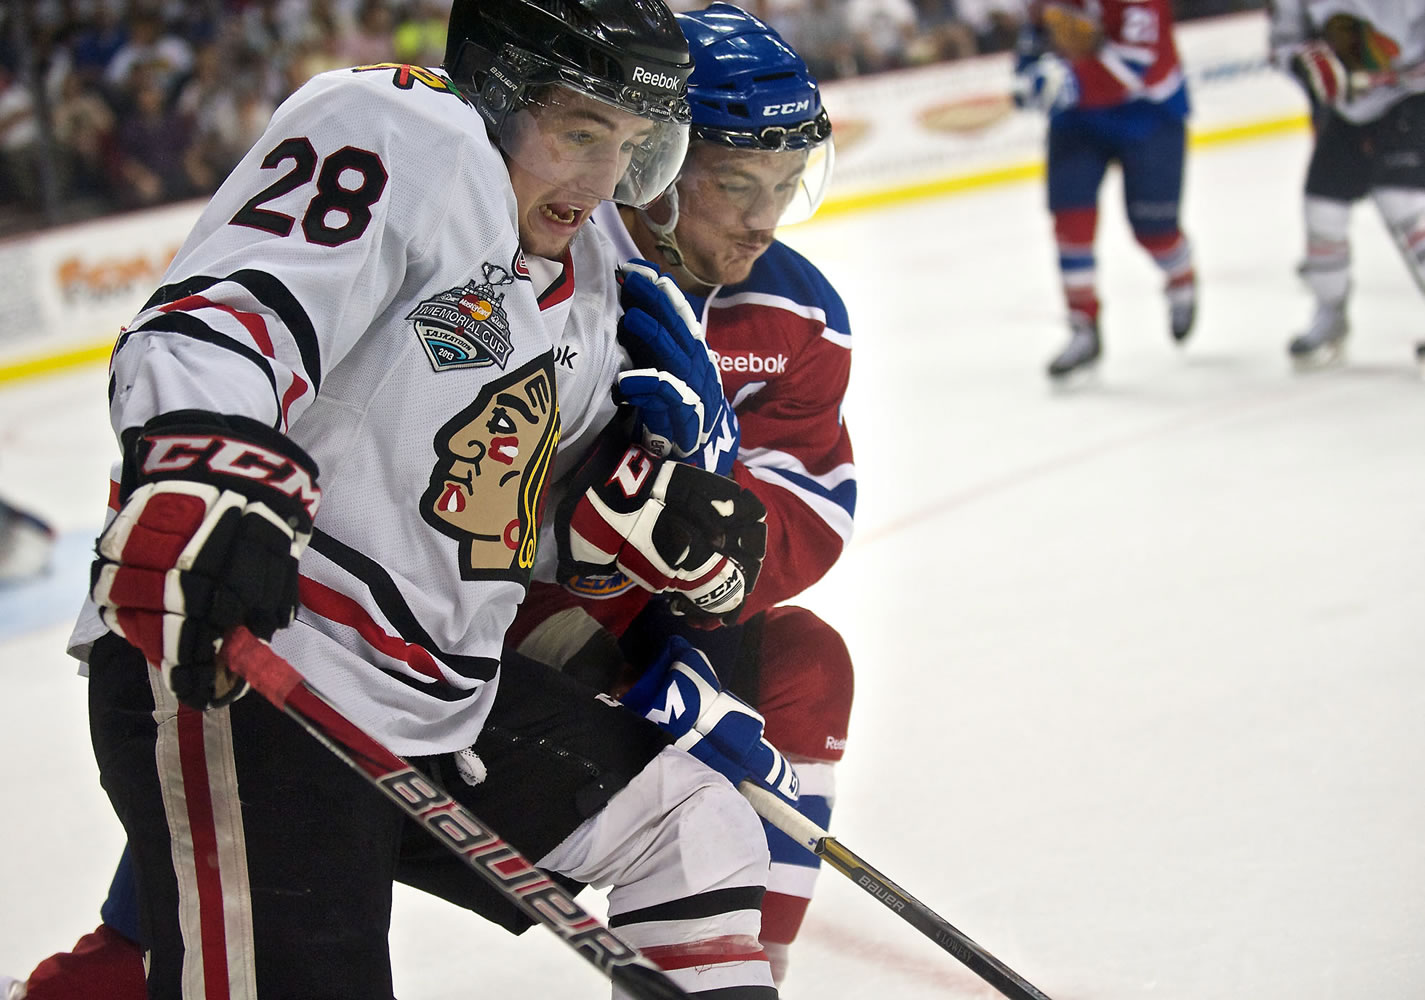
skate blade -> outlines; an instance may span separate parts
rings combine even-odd
[[[1346,353],[1343,347],[1338,344],[1325,346],[1304,354],[1295,354],[1291,356],[1293,368],[1299,372],[1315,372],[1340,367],[1345,363]]]
[[[1099,363],[1097,359],[1080,365],[1066,372],[1049,374],[1049,382],[1051,389],[1056,392],[1064,392],[1099,384]]]

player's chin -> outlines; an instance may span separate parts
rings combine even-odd
[[[726,285],[740,283],[748,278],[754,265],[766,248],[762,247],[755,250],[740,248],[735,252],[724,256],[718,261],[715,278],[718,283]]]

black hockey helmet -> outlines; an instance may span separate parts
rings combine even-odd
[[[560,86],[656,125],[637,151],[613,197],[628,204],[644,205],[663,191],[676,175],[686,149],[689,118],[685,84],[692,69],[687,43],[675,17],[662,0],[455,0],[451,11],[444,67],[451,80],[478,108],[493,139],[505,150],[512,117],[531,106],[549,86]]]

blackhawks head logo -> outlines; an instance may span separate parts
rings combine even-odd
[[[407,317],[414,325],[418,337],[434,369],[440,371],[448,369],[495,366],[503,369],[513,349],[508,318],[503,307],[504,293],[496,290],[497,286],[513,283],[514,278],[502,267],[487,262],[482,265],[483,280],[447,290],[421,302]]]
[[[428,524],[458,541],[461,579],[505,578],[525,581],[533,564],[547,475],[559,437],[560,423],[556,399],[552,355],[547,354],[484,387],[475,400],[440,429],[433,444],[438,457],[421,500],[421,514]]]

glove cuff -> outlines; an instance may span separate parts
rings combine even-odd
[[[317,483],[318,469],[314,460],[286,435],[251,418],[193,409],[163,413],[124,434],[125,452],[120,498],[125,501],[135,488],[146,483],[179,479],[207,483],[222,489],[231,486],[244,495],[259,498],[303,535],[310,533],[321,495]]]

